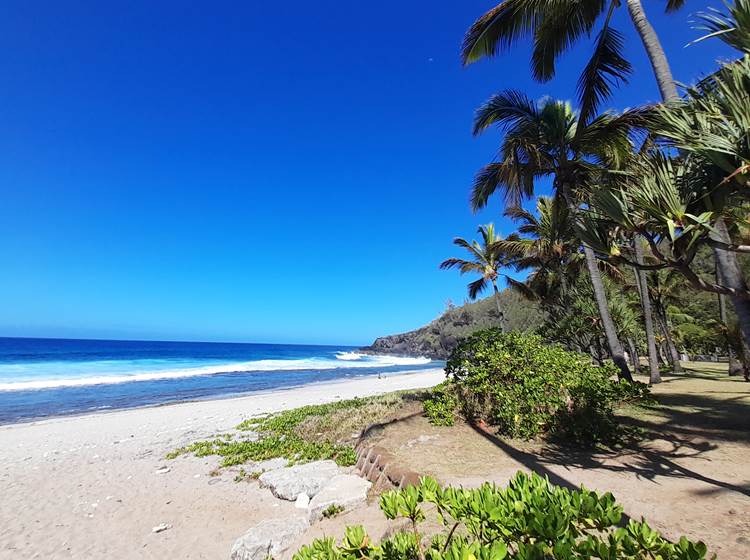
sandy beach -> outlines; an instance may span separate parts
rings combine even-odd
[[[185,456],[171,462],[164,459],[166,453],[185,444],[230,429],[247,417],[304,405],[435,385],[445,378],[441,368],[378,378],[371,376],[227,399],[211,400],[52,419],[29,423],[0,426],[0,447],[3,453],[0,474],[0,558],[228,558],[232,542],[260,519],[290,515],[294,510],[294,504],[275,499],[269,492],[250,484],[236,484],[230,471],[214,476],[209,475],[217,463],[216,457],[198,458]],[[172,527],[156,534],[151,529],[163,523]],[[157,472],[167,465],[169,472]]]

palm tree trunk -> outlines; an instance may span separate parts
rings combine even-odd
[[[619,370],[618,378],[633,382],[633,379],[626,360],[622,346],[617,336],[615,325],[610,313],[602,279],[601,274],[596,263],[596,258],[593,251],[587,244],[583,244],[584,253],[586,258],[587,266],[602,324],[607,342],[613,361]]]
[[[502,332],[505,332],[505,327],[504,314],[501,307],[500,298],[500,293],[498,289],[496,281],[492,279],[492,283],[494,292],[494,298],[498,315],[499,316],[500,328]]]
[[[664,345],[663,343],[658,345],[658,356],[661,362],[665,367],[669,367],[669,363],[665,350],[665,343]]]
[[[637,347],[633,338],[632,337],[628,337],[627,341],[629,349],[633,371],[637,373],[640,368],[640,361],[637,350]]]
[[[726,296],[722,294],[718,294],[719,310],[720,320],[724,328],[726,348],[728,359],[728,370],[729,376],[739,376],[742,372],[742,365],[735,355],[735,353],[730,340],[729,327],[726,304]],[[722,282],[718,269],[717,272],[717,282],[722,284]]]
[[[652,309],[647,282],[645,270],[635,268],[636,280],[639,287],[639,291],[644,320],[647,342],[649,369],[650,384],[655,384],[661,382],[660,372],[658,362],[654,329]],[[635,252],[636,264],[643,264],[644,259],[643,254],[643,248],[640,242],[640,236],[636,236],[633,241]]]
[[[747,360],[750,355],[747,332],[743,325],[742,317],[747,316],[750,302],[736,298],[732,298],[740,329],[740,343],[741,347],[738,361],[730,343],[729,326],[726,305],[726,296],[719,294],[719,305],[720,319],[725,328],[729,361],[728,367],[730,375],[736,375],[741,372],[746,375],[750,368]],[[716,278],[718,283],[728,286],[732,285],[739,286],[745,285],[744,278],[739,267],[735,254],[715,248],[714,252],[716,268]],[[718,233],[713,236],[729,239],[728,231],[724,220],[720,218],[714,226]],[[728,270],[731,275],[726,275]]]
[[[656,314],[661,329],[665,339],[667,348],[671,357],[672,367],[674,373],[681,373],[683,370],[680,360],[680,356],[673,339],[665,309],[661,309]]]
[[[649,21],[642,6],[641,0],[626,0],[629,14],[645,48],[655,76],[660,92],[663,101],[671,101],[677,99],[678,95],[670,67],[662,46],[656,33]]]
[[[735,253],[714,247],[714,253],[718,275],[721,277],[722,284],[740,290],[746,290],[747,286],[741,270]],[[747,350],[750,345],[750,300],[739,297],[730,296],[737,316],[744,348]],[[714,225],[716,232],[710,235],[714,238],[725,243],[732,243],[723,217],[719,218]]]
[[[622,346],[618,338],[614,322],[611,316],[601,275],[596,262],[596,258],[592,249],[587,244],[583,243],[583,249],[590,278],[603,328],[612,359],[619,371],[618,378],[632,382],[633,379],[626,360]],[[578,214],[578,207],[570,187],[567,183],[563,182],[560,186],[563,197],[568,207],[571,219],[575,220]]]

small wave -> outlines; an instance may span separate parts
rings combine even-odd
[[[382,364],[395,365],[422,365],[429,364],[432,360],[426,357],[410,357],[388,356],[370,356],[373,360]]]
[[[366,355],[352,352],[343,352],[336,355],[336,359],[324,358],[294,359],[271,359],[169,370],[124,372],[110,373],[109,375],[93,374],[77,377],[57,376],[53,378],[0,382],[0,392],[18,391],[117,384],[142,381],[153,381],[242,372],[261,372],[307,370],[326,370],[344,368],[370,368],[429,364],[431,360],[423,357],[417,358]]]
[[[338,352],[335,357],[339,360],[351,362],[362,362],[370,364],[372,368],[376,365],[384,366],[407,365],[423,365],[431,362],[431,358],[421,357],[411,357],[384,355],[365,354],[354,352]]]
[[[337,352],[335,357],[339,360],[348,361],[353,361],[362,359],[364,356],[363,354],[355,352]]]

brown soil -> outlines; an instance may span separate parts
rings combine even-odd
[[[639,442],[614,451],[583,451],[537,442],[520,442],[494,436],[463,423],[450,427],[433,427],[420,415],[408,415],[402,420],[389,423],[372,435],[372,442],[389,450],[403,467],[434,476],[445,484],[475,486],[487,480],[503,485],[517,470],[532,470],[547,476],[553,483],[573,488],[583,485],[597,491],[611,491],[624,507],[626,515],[635,519],[645,518],[671,540],[683,535],[704,541],[721,560],[750,558],[750,383],[727,376],[725,365],[690,364],[684,375],[665,377],[663,383],[653,388],[660,405],[646,408],[630,408],[620,412],[626,425],[644,430],[646,436]],[[354,511],[346,523],[359,523]]]

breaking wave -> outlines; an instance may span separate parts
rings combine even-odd
[[[362,354],[355,352],[338,352],[334,358],[316,357],[301,359],[264,359],[252,361],[202,365],[197,364],[186,367],[170,368],[163,363],[158,367],[148,363],[109,361],[69,363],[44,363],[17,365],[10,371],[0,369],[0,392],[107,385],[143,381],[152,381],[244,372],[260,372],[310,370],[327,370],[345,368],[382,368],[398,366],[417,366],[429,364],[431,359],[423,357],[406,357]]]

